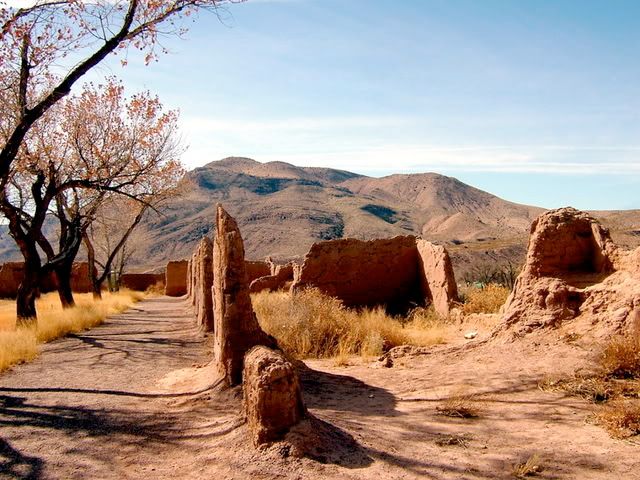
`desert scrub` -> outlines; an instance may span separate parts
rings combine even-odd
[[[38,344],[51,341],[69,334],[97,326],[103,322],[107,316],[123,312],[128,309],[131,305],[145,297],[142,293],[125,290],[115,293],[105,293],[102,300],[96,301],[92,298],[92,294],[75,294],[76,306],[70,309],[62,310],[57,293],[47,293],[35,302],[38,313],[38,323],[36,328],[16,328],[15,307],[15,302],[10,300],[0,300],[0,372],[15,364],[31,360],[37,356],[39,351]]]
[[[519,463],[514,466],[512,473],[514,477],[519,478],[524,478],[536,475],[543,471],[542,463],[538,454],[534,454],[528,458],[525,462]]]
[[[480,313],[497,313],[506,301],[510,293],[509,288],[496,284],[489,284],[482,288],[475,288],[471,287],[464,291],[464,295],[465,301],[463,305],[463,311],[465,314]]]
[[[596,415],[596,422],[605,428],[613,438],[628,438],[640,434],[640,400],[623,399],[621,398],[610,402],[600,408]]]
[[[606,429],[610,435],[616,438],[626,438],[640,434],[640,341],[637,331],[632,334],[614,337],[603,347],[600,355],[598,368],[590,375],[576,374],[573,378],[552,380],[548,379],[542,381],[539,387],[545,390],[560,390],[576,396],[580,396],[597,404],[594,408],[594,413],[592,417],[596,423]]]
[[[444,325],[437,325],[427,313],[415,314],[411,319],[402,319],[389,316],[382,308],[356,310],[345,308],[339,300],[322,294],[317,290],[310,289],[294,294],[283,292],[262,292],[252,296],[253,306],[262,328],[277,339],[280,346],[288,353],[298,358],[321,358],[344,357],[350,355],[372,356],[381,354],[385,349],[400,345],[431,345],[443,342]]]
[[[165,285],[163,281],[158,281],[153,285],[149,286],[145,291],[146,296],[154,297],[155,296],[160,296],[164,295],[165,289]]]
[[[482,400],[477,394],[469,393],[467,389],[463,387],[454,391],[442,401],[440,405],[436,407],[436,412],[440,415],[462,418],[475,418],[479,416],[481,412]]]
[[[631,335],[615,337],[607,344],[603,350],[600,360],[601,365],[606,376],[618,378],[636,378],[640,377],[640,339],[639,332],[635,332]]]

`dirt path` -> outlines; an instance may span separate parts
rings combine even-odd
[[[290,458],[278,445],[264,452],[252,449],[240,412],[240,390],[223,391],[213,386],[216,376],[204,365],[212,354],[195,327],[192,316],[183,300],[160,298],[141,302],[134,310],[112,318],[102,327],[47,345],[39,359],[0,376],[0,478],[183,479],[420,479],[511,479],[514,465],[538,454],[544,469],[533,478],[640,479],[639,445],[611,439],[603,429],[589,422],[591,406],[583,400],[538,390],[538,382],[546,375],[572,371],[591,354],[554,341],[488,345],[455,353],[440,353],[397,359],[393,368],[373,368],[370,361],[354,360],[352,367],[336,367],[332,361],[310,361],[302,374],[305,401],[314,417],[312,433],[316,449],[309,458]],[[462,389],[481,396],[480,413],[476,419],[450,418],[438,414],[438,407]]]
[[[157,393],[159,380],[171,371],[207,361],[206,348],[183,301],[167,298],[158,298],[141,302],[126,313],[112,317],[101,327],[45,345],[41,356],[34,362],[17,367],[11,372],[0,376],[0,478],[139,478],[150,472],[160,474],[171,466],[166,464],[172,453],[181,450],[185,429],[189,430],[192,412],[170,407],[182,397],[199,392],[188,391],[176,394]]]

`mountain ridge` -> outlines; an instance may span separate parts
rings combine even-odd
[[[216,203],[222,203],[238,222],[243,234],[247,259],[263,259],[268,256],[280,261],[301,260],[314,242],[346,237],[369,239],[411,234],[445,245],[450,250],[459,275],[479,262],[518,262],[523,258],[531,222],[546,209],[511,202],[466,184],[455,178],[435,173],[397,174],[377,178],[342,170],[318,167],[301,167],[283,162],[262,163],[246,157],[228,157],[196,168],[186,173],[182,182],[184,194],[167,205],[160,216],[151,216],[144,221],[137,251],[137,261],[132,269],[139,271],[158,269],[171,259],[188,258],[201,238],[213,231]],[[640,227],[638,211],[599,212],[599,217],[615,226],[618,236],[631,245],[640,243]],[[12,249],[4,237],[0,241],[0,261],[10,260]]]

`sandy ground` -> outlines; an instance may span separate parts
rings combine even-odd
[[[594,354],[588,350],[567,343],[546,341],[509,342],[497,341],[473,348],[437,348],[427,354],[397,358],[392,368],[383,368],[358,358],[348,367],[336,367],[332,361],[309,361],[302,375],[305,398],[312,416],[310,431],[316,446],[305,459],[289,457],[282,443],[260,452],[252,447],[241,414],[241,391],[221,391],[212,370],[205,366],[212,352],[195,328],[185,301],[160,297],[140,303],[133,310],[110,319],[104,326],[46,345],[39,359],[0,376],[0,478],[85,478],[300,479],[323,478],[348,479],[466,479],[512,478],[513,466],[537,454],[544,469],[533,478],[600,479],[640,479],[639,444],[611,439],[605,431],[590,422],[591,405],[578,399],[541,391],[537,385],[542,378],[573,372]],[[462,392],[478,394],[479,418],[465,419],[440,416],[437,409],[450,395]]]

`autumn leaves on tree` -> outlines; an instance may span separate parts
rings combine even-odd
[[[96,295],[120,250],[145,214],[158,208],[167,197],[174,194],[183,171],[178,159],[181,152],[177,132],[177,112],[164,110],[158,98],[146,92],[127,97],[121,84],[114,77],[97,84],[84,85],[76,95],[70,95],[72,89],[84,75],[110,55],[121,53],[126,64],[126,52],[132,48],[143,52],[146,64],[153,61],[163,50],[158,41],[163,35],[181,35],[184,31],[181,20],[203,9],[217,10],[235,0],[177,0],[166,2],[146,0],[97,0],[91,3],[78,0],[56,1],[33,1],[31,6],[19,9],[0,6],[0,211],[24,258],[25,278],[18,291],[17,312],[19,322],[32,324],[36,318],[35,302],[41,279],[52,270],[57,273],[61,303],[66,307],[74,304],[69,282],[72,265],[84,240],[91,261],[95,262],[96,229],[89,228],[116,202],[126,202],[132,218],[124,218],[117,241],[101,263],[101,273],[93,278]],[[53,242],[45,229],[56,219],[57,242]]]

